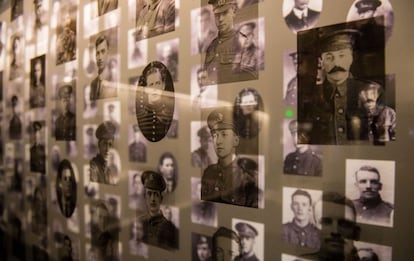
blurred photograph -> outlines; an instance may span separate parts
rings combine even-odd
[[[57,25],[56,30],[56,65],[58,65],[75,60],[76,59],[77,47],[76,36],[77,38],[77,17],[76,13],[78,8],[74,5],[73,6],[69,4],[65,6],[62,6],[59,12],[61,18],[61,22]]]
[[[196,9],[191,10],[191,35],[192,33],[191,42],[191,54],[193,55],[203,53],[205,53],[210,43],[216,38],[217,34],[217,27],[216,29],[214,14],[211,5],[207,5]]]
[[[212,261],[212,242],[211,237],[196,233],[192,233],[192,261]]]
[[[172,79],[174,82],[178,81],[179,77],[179,73],[178,69],[179,65],[179,61],[178,59],[179,55],[178,51],[179,47],[179,40],[180,39],[176,38],[171,40],[163,42],[159,42],[156,46],[157,52],[157,60],[164,64],[167,68],[171,75]]]
[[[76,94],[75,96],[74,93],[73,82],[62,82],[58,90],[59,99],[57,102],[57,107],[58,115],[55,122],[55,138],[60,141],[62,140],[69,141],[76,140],[76,117],[75,112],[72,111],[72,108],[74,108]]]
[[[319,18],[322,8],[323,0],[284,0],[283,5],[283,16],[287,25],[289,29],[296,33],[298,31],[309,29],[315,26]]]
[[[129,146],[129,161],[132,162],[146,162],[147,160],[147,147],[146,140],[143,136],[142,132],[140,130],[138,124],[133,124],[135,125],[130,125],[129,132],[129,141],[130,139]]]
[[[97,0],[98,10],[98,15],[100,16],[105,14],[109,12],[118,8],[118,0]]]
[[[46,138],[45,121],[33,121],[32,124],[32,136],[33,142],[30,148],[30,171],[34,172],[38,172],[42,174],[46,174]]]
[[[191,215],[191,219],[192,223],[200,224],[206,226],[217,227],[218,217],[217,206],[213,202],[205,201],[201,200],[201,179],[199,178],[191,177],[191,198],[192,202]]]
[[[18,140],[22,139],[22,130],[23,128],[21,118],[21,111],[22,105],[20,104],[18,96],[14,95],[11,98],[11,102],[12,112],[9,123],[9,138],[12,140]]]
[[[45,77],[46,79],[45,70],[45,55],[44,55],[31,59],[31,68],[30,73],[31,77],[30,88],[30,94],[29,103],[31,108],[45,107],[45,99],[46,101],[45,92]]]
[[[192,136],[191,149],[192,149],[191,156],[191,163],[193,167],[200,168],[203,170],[207,168],[208,166],[217,162],[217,156],[214,149],[213,139],[209,129],[207,125],[197,121],[193,121],[191,124],[191,132]]]
[[[147,58],[148,50],[148,41],[139,39],[139,34],[136,33],[135,29],[131,29],[128,33],[128,68],[134,68],[143,66],[147,64],[148,62],[148,56]]]
[[[95,136],[96,125],[84,125],[83,128],[84,151],[84,158],[89,159],[89,160],[95,156],[98,152],[98,142],[96,137]]]
[[[128,201],[129,208],[142,212],[146,212],[147,208],[144,193],[144,187],[141,181],[142,172],[140,171],[130,171],[132,170],[128,171],[129,185],[129,203]]]
[[[77,184],[74,172],[72,165],[69,161],[65,159],[59,165],[58,171],[56,179],[56,194],[59,207],[61,212],[64,217],[68,218],[72,216],[76,207],[77,199]]]
[[[198,109],[210,107],[213,107],[217,105],[217,101],[218,91],[217,85],[209,85],[207,71],[202,65],[192,66],[191,83],[191,104],[193,109]]]
[[[148,257],[148,245],[143,241],[144,237],[144,230],[142,221],[137,218],[136,218],[131,221],[130,226],[130,234],[129,247],[131,255],[135,256],[139,256],[143,257],[147,259]]]
[[[24,38],[19,34],[15,34],[11,36],[10,41],[10,56],[9,61],[10,59],[9,68],[9,80],[11,81],[24,76],[24,43]]]
[[[263,245],[264,239],[264,225],[259,223],[233,218],[232,223],[233,230],[236,231],[239,238],[241,247],[240,251],[240,255],[233,260],[237,261],[252,260],[257,260],[259,261],[264,260],[264,249]]]

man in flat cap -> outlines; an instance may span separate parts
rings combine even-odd
[[[236,125],[233,120],[232,108],[228,107],[224,107],[213,110],[209,115],[207,119],[207,123],[213,139],[214,148],[218,158],[218,162],[207,167],[204,172],[202,178],[201,199],[216,202],[258,208],[258,190],[254,191],[255,185],[238,163],[238,158],[236,154],[236,150],[239,144],[239,136],[236,129]],[[256,193],[252,193],[252,187],[254,192]]]
[[[42,125],[39,121],[35,121],[32,125],[33,126],[34,136],[34,142],[30,149],[30,170],[33,172],[41,172],[39,173],[45,174],[45,158],[46,156],[45,151],[45,147],[41,140],[42,136],[41,133]]]
[[[59,88],[59,100],[61,108],[61,113],[56,120],[55,125],[56,126],[55,131],[55,136],[56,140],[65,140],[67,141],[72,140],[76,140],[76,117],[74,113],[70,111],[72,92],[72,85],[67,83],[66,83]]]
[[[320,12],[319,12],[308,7],[310,1],[315,1],[313,0],[293,0],[294,7],[285,17],[285,21],[289,28],[294,32],[311,28],[317,23],[317,19],[319,18]]]
[[[136,28],[136,39],[144,39],[153,37],[162,34],[174,31],[175,27],[175,0],[148,0],[137,15]]]
[[[117,174],[115,173],[111,173],[111,170],[108,165],[109,164],[108,159],[110,155],[110,151],[113,147],[115,131],[115,128],[111,122],[107,121],[101,123],[96,130],[95,135],[98,140],[98,148],[99,152],[90,162],[90,181],[95,182],[107,184],[111,184],[112,176]]]
[[[210,84],[224,83],[257,79],[257,71],[251,71],[245,69],[250,66],[242,66],[245,61],[239,61],[239,66],[234,67],[236,62],[235,57],[239,49],[240,45],[234,29],[234,21],[237,10],[237,0],[209,0],[208,3],[212,5],[215,16],[215,20],[218,31],[218,35],[210,44],[207,48],[204,65],[208,74]]]
[[[133,142],[129,144],[129,161],[134,162],[146,162],[146,146],[144,142],[142,140],[142,135],[139,128],[137,124],[136,124],[132,126],[133,134],[134,132],[134,137]]]
[[[217,157],[214,152],[212,146],[213,148],[213,143],[210,131],[207,126],[203,126],[197,131],[197,135],[199,138],[200,143],[200,147],[191,153],[191,162],[193,167],[201,168],[203,170],[217,161]]]
[[[291,202],[290,207],[293,213],[294,217],[292,221],[287,223],[283,224],[282,233],[282,239],[287,242],[292,244],[299,245],[303,247],[314,248],[318,248],[320,244],[319,236],[321,231],[312,223],[312,199],[310,193],[304,190],[298,189],[291,195]]]
[[[314,152],[308,144],[306,144],[306,137],[302,136],[297,136],[301,134],[300,131],[298,135],[298,125],[297,120],[291,120],[288,125],[289,130],[292,136],[294,147],[295,145],[295,151],[290,153],[285,157],[284,161],[284,165],[283,169],[285,174],[307,175],[310,176],[322,176],[322,162],[318,155]],[[297,141],[300,140],[300,142]]]
[[[166,187],[164,179],[160,173],[153,171],[144,171],[141,177],[141,181],[145,189],[144,195],[147,207],[147,213],[139,218],[143,224],[144,232],[143,241],[148,244],[160,247],[168,250],[177,249],[178,247],[178,233],[177,229],[173,223],[164,217],[160,209],[163,198],[163,193]]]
[[[238,222],[235,227],[237,231],[241,244],[241,254],[234,259],[234,261],[259,261],[259,260],[254,251],[255,244],[256,242],[256,238],[258,235],[258,231],[251,225],[247,223],[243,222]]]

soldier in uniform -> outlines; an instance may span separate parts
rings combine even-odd
[[[238,39],[240,46],[240,50],[236,54],[234,59],[233,68],[233,72],[239,73],[242,72],[247,72],[251,74],[252,79],[258,79],[258,71],[259,65],[258,52],[259,50],[255,42],[255,35],[256,23],[252,22],[247,23],[243,24],[239,27],[237,37],[238,35]]]
[[[141,134],[139,128],[137,124],[136,124],[132,126],[134,133],[134,140],[133,142],[129,144],[129,161],[134,162],[146,162],[146,145],[141,140]]]
[[[61,113],[56,120],[55,125],[56,126],[55,133],[56,140],[65,140],[67,141],[72,140],[76,140],[76,115],[70,111],[70,105],[72,94],[72,88],[71,84],[64,83],[59,89],[59,97],[61,105]]]
[[[30,170],[33,172],[39,172],[43,174],[45,174],[45,159],[46,157],[45,152],[45,148],[44,144],[41,144],[41,132],[42,126],[40,122],[36,121],[33,123],[34,137],[35,141],[34,142],[30,149]]]
[[[287,155],[284,161],[284,173],[289,174],[303,175],[314,176],[322,176],[322,162],[318,155],[311,149],[309,145],[301,143],[306,143],[305,137],[301,136],[301,132],[298,132],[298,124],[296,120],[289,121],[289,130],[292,135],[294,145],[296,150],[292,152]]]
[[[31,72],[31,82],[30,97],[29,101],[30,103],[30,107],[33,108],[44,107],[45,105],[45,84],[44,86],[45,76],[43,70],[44,66],[42,58],[38,58],[34,60],[33,65]]]
[[[88,127],[86,130],[86,138],[84,148],[85,157],[86,159],[90,159],[96,155],[98,151],[98,147],[95,140],[94,139],[94,128],[92,127]]]
[[[241,244],[240,239],[235,231],[225,227],[221,227],[212,235],[212,246],[213,260],[222,261],[231,261],[240,256]],[[233,246],[237,246],[234,249]]]
[[[144,171],[141,177],[142,184],[144,185],[145,190],[145,194],[144,194],[148,210],[146,214],[140,217],[142,223],[144,228],[144,236],[143,241],[148,244],[170,250],[178,248],[178,231],[173,223],[164,217],[160,209],[163,198],[163,192],[166,188],[166,184],[161,174],[153,171]]]
[[[240,222],[235,225],[238,235],[240,239],[241,247],[241,254],[234,259],[234,261],[259,261],[259,260],[254,251],[255,244],[256,242],[256,238],[258,235],[258,231],[252,225],[242,222]]]
[[[111,184],[111,180],[112,174],[110,169],[108,165],[109,150],[113,147],[114,140],[115,128],[111,122],[107,121],[100,124],[96,130],[95,135],[98,140],[98,148],[99,152],[90,162],[90,181],[95,182],[106,184]]]
[[[195,249],[193,251],[193,257],[192,261],[212,261],[211,252],[211,243],[209,239],[206,236],[197,234],[193,234],[193,248],[195,245]],[[194,245],[194,241],[195,239],[195,243]]]
[[[23,46],[22,47],[21,37],[18,35],[16,35],[12,37],[12,48],[11,53],[12,59],[10,65],[10,69],[9,80],[13,80],[19,77],[22,77],[24,73],[23,67],[22,56],[21,58]]]
[[[254,166],[257,166],[257,163],[250,159],[246,158],[240,159],[236,154],[236,149],[239,144],[239,136],[237,132],[236,125],[233,120],[232,111],[230,108],[218,108],[210,113],[207,119],[207,123],[213,138],[214,148],[218,157],[218,162],[207,167],[204,172],[202,178],[201,199],[216,202],[257,208],[258,204],[259,190],[256,185],[257,183],[257,175],[255,175]]]
[[[69,14],[68,15],[67,13],[65,18],[62,32],[59,35],[57,39],[56,46],[56,51],[57,59],[56,63],[57,65],[70,61],[74,60],[76,57],[76,33],[71,29],[72,20]]]
[[[320,234],[320,230],[314,226],[311,219],[312,209],[312,199],[310,194],[306,191],[298,189],[291,196],[291,209],[294,215],[293,221],[283,224],[282,235],[282,239],[287,242],[305,247],[314,248],[319,248],[320,243],[319,238]]]
[[[352,201],[356,209],[357,213],[357,218],[358,222],[365,223],[365,222],[369,223],[373,222],[377,224],[387,225],[391,225],[393,214],[393,204],[383,201],[379,193],[382,188],[382,184],[380,180],[380,174],[377,168],[370,166],[362,166],[355,172],[355,185],[358,189],[360,193],[360,197]]]
[[[212,155],[212,149],[210,149],[212,146],[212,138],[209,130],[207,126],[204,126],[198,130],[197,133],[198,138],[199,136],[200,143],[200,147],[191,153],[191,162],[193,167],[197,167],[202,169],[203,170],[217,161],[217,159],[216,155]]]
[[[148,0],[141,10],[137,16],[136,27],[137,34],[135,38],[140,39],[150,38],[155,36],[173,31],[175,28],[175,0]]]
[[[61,211],[64,217],[68,217],[72,216],[76,206],[76,181],[73,169],[71,164],[68,160],[64,160],[59,164],[58,173],[56,180],[56,193],[58,200],[58,204]]]
[[[205,53],[209,44],[210,44],[215,37],[216,37],[217,33],[212,27],[213,22],[211,10],[210,9],[206,7],[202,7],[200,11],[200,28],[198,32],[197,41],[197,49],[198,53]]]
[[[296,105],[297,103],[297,90],[298,78],[296,74],[295,75],[288,83],[286,89],[285,97],[284,98],[284,102],[288,105]],[[295,72],[297,72],[298,60],[298,56],[297,52],[293,52],[288,55],[291,57],[294,69],[295,69]]]
[[[13,140],[17,140],[21,139],[22,135],[22,123],[20,118],[17,112],[18,97],[15,95],[13,95],[11,99],[12,109],[12,116],[10,120],[9,129],[9,138]]]

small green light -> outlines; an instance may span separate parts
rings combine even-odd
[[[287,111],[286,109],[285,116],[288,118],[292,118],[294,114],[293,110],[289,109]]]

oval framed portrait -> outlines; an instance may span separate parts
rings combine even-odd
[[[295,33],[304,30],[313,28],[317,24],[322,8],[323,4],[323,0],[284,0],[282,14],[288,28]]]
[[[164,64],[158,61],[151,61],[144,69],[139,79],[136,91],[136,116],[139,128],[146,139],[151,142],[157,142],[163,139],[166,135],[170,127],[173,120],[175,100],[174,84],[170,72]]]
[[[58,167],[58,171],[56,179],[56,195],[58,204],[62,214],[66,217],[71,217],[76,207],[77,197],[77,186],[76,179],[73,167],[69,160],[65,159],[60,162]]]

